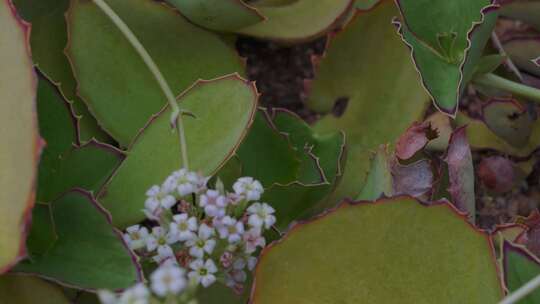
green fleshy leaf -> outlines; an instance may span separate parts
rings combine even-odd
[[[51,229],[51,226],[35,227],[32,232],[28,240],[43,240],[40,244],[33,243],[28,247],[40,250],[30,253],[30,259],[23,261],[16,266],[15,271],[20,272],[37,274],[71,286],[75,286],[85,289],[117,289],[126,288],[140,280],[140,273],[133,256],[122,239],[121,233],[114,229],[110,221],[110,217],[95,201],[90,194],[81,190],[72,190],[47,206],[40,205],[40,208],[50,208],[48,213],[42,210],[32,215],[36,217],[49,217],[53,219],[54,230],[56,234],[55,238],[48,238],[48,243],[44,241],[43,231]],[[47,219],[41,220],[37,223],[47,223]],[[32,234],[41,234],[35,238]]]
[[[383,0],[355,0],[355,8],[363,10],[365,10],[369,9],[373,7],[378,3],[382,1]]]
[[[515,19],[519,20],[528,24],[534,27],[535,29],[540,30],[540,2],[527,0],[526,1],[520,0],[509,0],[505,1],[502,1],[502,6],[500,10],[500,15],[504,17]]]
[[[277,222],[275,226],[279,229],[284,229],[293,221],[298,220],[327,207],[321,204],[325,197],[334,189],[342,173],[342,168],[345,161],[344,149],[345,141],[344,135],[340,132],[336,132],[322,136],[314,132],[301,118],[290,112],[278,109],[271,113],[272,123],[277,131],[287,138],[294,149],[294,156],[301,160],[301,164],[297,169],[296,175],[298,179],[285,184],[267,184],[262,200],[272,205],[276,210]],[[265,163],[270,167],[275,168],[279,167],[279,170],[290,170],[290,166],[278,159],[264,156],[257,164]],[[284,136],[280,139],[288,144]],[[254,176],[265,176],[261,171],[261,175]]]
[[[369,172],[364,185],[357,199],[358,200],[364,200],[373,201],[385,196],[389,197],[393,195],[393,184],[390,163],[390,158],[388,150],[388,146],[381,145],[372,158]]]
[[[470,118],[465,114],[460,112],[456,118],[455,122],[458,127],[461,126],[467,125],[467,138],[472,150],[492,149],[515,156],[524,157],[528,156],[540,146],[540,120],[537,120],[533,123],[532,130],[528,143],[524,146],[518,148],[511,145],[491,131],[483,121]]]
[[[335,195],[329,202],[334,204],[340,197],[357,197],[363,186],[370,163],[371,152],[381,144],[393,142],[414,122],[421,118],[429,100],[419,81],[407,49],[400,40],[390,22],[397,12],[393,3],[387,0],[368,12],[362,12],[348,24],[344,31],[333,37],[326,54],[322,59],[311,87],[311,94],[307,103],[309,107],[320,112],[327,112],[331,110],[335,101],[341,98],[349,99],[343,116],[337,117],[329,114],[314,125],[316,133],[321,134],[342,130],[346,133],[348,153],[347,168]],[[378,45],[371,49],[365,45]]]
[[[282,184],[287,184],[297,180],[300,167],[300,160],[296,153],[290,145],[286,138],[277,132],[271,124],[270,119],[265,111],[260,110],[257,114],[249,133],[238,150],[237,154],[242,164],[242,174],[245,176],[252,176],[259,180],[265,188],[277,183]]]
[[[0,297],[2,303],[23,304],[33,304],[37,303],[44,304],[69,304],[70,302],[62,292],[61,288],[36,277],[11,274],[13,275],[5,275],[0,277]]]
[[[127,146],[152,115],[160,111],[166,103],[166,99],[148,68],[128,41],[101,10],[91,1],[74,0],[68,13],[68,29],[71,38],[67,53],[71,60],[74,72],[79,82],[79,94],[87,102],[90,109],[103,127],[123,146]],[[243,70],[241,62],[234,51],[217,36],[195,26],[164,5],[153,1],[139,0],[126,1],[110,0],[107,2],[131,29],[155,61],[175,93],[179,93],[186,89],[197,79],[210,79],[226,74]]]
[[[497,303],[502,294],[489,236],[475,230],[446,203],[427,207],[410,198],[395,198],[372,203],[344,204],[339,208],[313,220],[293,227],[284,238],[265,249],[261,255],[256,272],[255,285],[252,291],[252,304],[275,303],[276,298],[281,303],[434,303]]]
[[[2,100],[0,108],[0,137],[4,143],[0,153],[0,167],[2,171],[0,181],[0,220],[1,224],[0,233],[0,274],[6,271],[25,253],[24,242],[26,226],[29,214],[34,202],[34,186],[41,145],[38,133],[35,111],[36,81],[27,43],[27,36],[29,31],[16,16],[14,9],[8,1],[0,1],[0,8],[0,53],[0,100]]]
[[[223,31],[233,31],[261,22],[265,19],[256,9],[247,5],[241,0],[166,0],[171,4],[178,8],[181,13],[194,23],[201,26],[212,30]]]
[[[72,188],[79,187],[96,193],[105,183],[109,177],[124,158],[124,154],[114,147],[92,140],[82,146],[71,148],[61,155],[61,160],[45,163],[46,168],[41,168],[39,173],[38,200],[44,202],[48,202],[54,199],[64,192]]]
[[[232,75],[210,81],[199,81],[181,96],[179,100],[182,109],[192,113],[195,117],[185,116],[184,121],[189,163],[191,169],[206,175],[212,175],[232,156],[245,135],[252,122],[255,113],[258,95],[253,84],[245,81],[236,75]],[[138,136],[127,152],[127,157],[100,192],[99,201],[111,212],[115,226],[125,227],[145,219],[143,212],[146,191],[153,185],[162,183],[167,176],[182,167],[179,141],[177,132],[171,129],[170,120],[171,112],[168,106],[152,118]]]
[[[510,292],[515,291],[539,275],[540,275],[540,261],[527,251],[522,248],[505,241],[503,247],[503,261],[505,280],[506,285]],[[536,290],[531,293],[518,302],[521,304],[530,304],[539,303],[540,299],[540,290]]]
[[[526,146],[529,141],[534,121],[525,107],[515,100],[509,99],[496,99],[491,101],[483,106],[483,119],[489,129],[493,131],[498,136],[510,144],[518,148]]]
[[[251,274],[248,274],[248,277],[245,283],[245,290],[239,295],[234,292],[231,288],[229,288],[222,284],[214,284],[207,288],[199,288],[197,295],[197,299],[199,303],[210,304],[243,304],[248,303],[249,299],[249,295],[251,283]]]
[[[267,20],[243,28],[237,31],[237,33],[251,36],[263,39],[275,40],[289,43],[310,40],[323,35],[339,23],[341,19],[347,15],[353,3],[353,0],[298,0],[293,2],[287,1],[280,3],[274,3],[259,6],[257,2],[253,5]]]
[[[39,128],[43,137],[47,144],[42,154],[39,167],[37,200],[41,202],[48,202],[53,200],[70,189],[78,187],[94,191],[99,190],[107,178],[118,165],[123,157],[123,153],[113,147],[100,143],[93,139],[80,147],[78,140],[78,125],[70,104],[65,101],[55,86],[42,76],[39,77],[37,102],[39,122]]]
[[[501,65],[504,63],[507,58],[507,57],[502,55],[496,54],[491,54],[493,55],[488,55],[481,57],[474,71],[473,77],[475,77],[493,72]]]
[[[343,146],[345,143],[344,135],[339,132],[322,136],[314,132],[312,128],[298,116],[291,112],[280,109],[274,109],[272,116],[273,123],[279,131],[286,136],[301,156],[301,167],[298,181],[304,184],[331,183],[335,183],[337,176],[341,176],[341,167],[339,159],[343,157]],[[316,166],[312,165],[315,161]]]
[[[540,54],[540,37],[532,37],[528,38],[519,38],[513,39],[504,43],[504,48],[507,53],[513,62],[522,70],[533,75],[540,77],[540,66],[535,61]]]
[[[421,75],[424,84],[439,109],[451,115],[455,115],[457,111],[459,96],[471,79],[476,66],[480,59],[484,47],[489,38],[497,17],[491,0],[471,0],[439,1],[435,2],[427,0],[397,0],[404,20],[403,24],[396,21],[403,39],[412,50],[413,59]]]
[[[66,21],[64,15],[69,6],[69,0],[14,0],[13,2],[22,18],[32,24],[32,30],[30,36],[30,42],[32,53],[32,58],[34,62],[44,74],[56,84],[57,84],[63,95],[72,104],[79,121],[81,141],[87,141],[93,138],[103,141],[110,141],[110,137],[99,127],[95,118],[91,115],[83,101],[77,95],[76,91],[77,83],[75,79],[69,62],[64,52],[68,39]]]

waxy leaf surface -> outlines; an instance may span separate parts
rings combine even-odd
[[[81,190],[72,190],[48,205],[37,205],[33,214],[42,223],[50,222],[50,226],[33,227],[29,240],[40,240],[39,247],[36,243],[28,245],[34,249],[29,259],[18,264],[15,270],[19,272],[36,274],[70,286],[75,286],[85,289],[119,289],[129,287],[140,280],[140,272],[134,256],[123,241],[121,233],[112,226],[109,214],[92,198],[90,194]],[[53,230],[52,238],[48,231]]]
[[[255,2],[254,7],[267,19],[236,31],[237,33],[252,36],[263,39],[275,40],[285,42],[296,42],[310,40],[323,35],[337,25],[342,17],[346,16],[353,3],[353,0],[298,0],[296,1],[273,5],[259,5]]]
[[[332,303],[497,303],[502,294],[492,247],[487,235],[477,231],[471,226],[446,203],[427,207],[411,198],[398,198],[383,200],[374,203],[344,204],[339,208],[311,221],[294,226],[283,239],[274,243],[263,251],[256,270],[255,284],[252,291],[252,304],[275,303],[276,298],[281,303],[307,304]]]
[[[79,94],[87,103],[91,111],[104,129],[123,146],[127,146],[152,115],[160,111],[166,103],[165,97],[149,70],[130,43],[99,8],[91,1],[74,0],[67,16],[70,41],[67,52],[79,83]],[[179,94],[198,79],[208,79],[243,70],[239,59],[233,50],[217,36],[194,25],[170,8],[161,3],[143,0],[122,1],[118,0],[109,0],[108,3],[130,28],[150,54],[162,72],[175,94]]]
[[[223,31],[233,31],[239,29],[261,22],[266,19],[255,9],[247,5],[241,0],[168,0],[168,2],[178,8],[181,13],[194,23],[201,26],[212,30]]]

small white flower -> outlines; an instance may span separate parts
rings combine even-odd
[[[232,269],[226,273],[225,278],[225,284],[229,287],[231,288],[237,286],[235,285],[241,284],[245,282],[247,278],[247,273],[243,270]]]
[[[173,251],[171,247],[169,246],[161,246],[157,247],[157,255],[153,256],[152,258],[156,263],[161,264],[165,262],[166,261],[176,262],[175,256]]]
[[[170,233],[174,234],[178,241],[186,241],[195,237],[195,233],[197,230],[198,225],[196,217],[189,217],[188,219],[188,214],[184,213],[178,214],[173,216],[173,222],[170,223]]]
[[[239,258],[235,260],[233,264],[233,269],[239,270],[243,270],[246,266],[246,262],[245,259],[241,258]]]
[[[251,229],[247,231],[243,234],[243,238],[245,245],[245,252],[249,254],[250,254],[256,251],[257,247],[263,247],[266,245],[265,238],[261,236],[261,232],[260,228],[251,228]]]
[[[146,287],[143,283],[139,283],[128,289],[123,292],[119,299],[118,304],[145,304],[149,303],[149,297],[150,293]]]
[[[169,243],[170,245],[176,241],[174,235],[173,235],[169,232],[167,232],[164,228],[160,227],[153,227],[152,229],[152,233],[146,237],[146,246],[148,251],[153,251],[157,248],[162,247],[169,247]]]
[[[244,228],[243,223],[234,219],[229,216],[225,216],[221,221],[221,225],[217,228],[221,239],[227,239],[229,243],[235,243],[239,242],[242,238],[242,234],[244,233]]]
[[[225,215],[225,209],[228,201],[226,196],[220,195],[219,191],[213,190],[207,190],[206,194],[201,195],[200,199],[199,206],[204,208],[206,215],[210,217],[221,217]]]
[[[130,249],[135,250],[145,247],[146,241],[146,239],[149,234],[149,233],[146,227],[142,227],[139,225],[134,225],[127,228],[126,227],[126,232],[123,236],[124,239]]]
[[[170,191],[176,191],[180,197],[182,197],[194,193],[198,193],[206,184],[207,179],[201,176],[194,172],[191,172],[183,168],[179,170],[172,173],[166,180],[163,185],[163,187]]]
[[[97,293],[99,299],[102,304],[118,304],[118,298],[115,293],[112,292],[108,290],[98,290]]]
[[[272,214],[276,211],[272,207],[265,203],[258,203],[258,202],[251,205],[247,210],[248,216],[249,214],[248,223],[253,227],[263,227],[263,226],[267,229],[271,227],[276,221],[276,217]]]
[[[151,287],[155,294],[159,296],[163,297],[169,294],[173,294],[174,295],[178,294],[185,288],[187,284],[185,276],[185,271],[181,268],[175,265],[166,264],[161,266],[151,274]]]
[[[228,268],[232,265],[233,261],[233,255],[230,251],[226,251],[221,255],[220,260],[220,262],[223,267]]]
[[[216,278],[214,274],[217,272],[217,268],[214,262],[210,259],[208,259],[203,264],[203,260],[198,259],[190,263],[190,267],[192,271],[188,273],[188,277],[193,280],[197,283],[201,283],[205,287],[209,286],[215,282]]]
[[[147,197],[148,196],[146,204],[153,206],[159,205],[163,208],[168,209],[176,204],[176,200],[165,187],[160,187],[154,184],[146,193]]]
[[[210,227],[203,223],[199,226],[198,235],[194,238],[186,241],[186,245],[190,248],[189,252],[191,256],[201,259],[204,257],[205,252],[209,254],[213,252],[216,243],[217,242],[210,237],[214,235],[214,229]]]
[[[245,268],[246,264],[245,260],[241,258],[240,258],[236,260],[235,261],[232,268],[226,272],[225,278],[225,282],[227,286],[232,288],[237,286],[240,285],[240,286],[245,282],[247,278],[247,274],[246,273],[243,269]]]
[[[254,179],[251,177],[241,177],[233,184],[233,188],[236,194],[243,196],[246,200],[250,201],[259,200],[261,195],[264,191],[263,187],[259,181]]]

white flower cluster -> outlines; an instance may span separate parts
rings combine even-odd
[[[149,220],[158,224],[151,227],[136,225],[127,228],[124,238],[129,247],[138,253],[141,258],[157,263],[158,267],[150,276],[150,290],[143,284],[138,284],[119,295],[104,291],[99,293],[101,301],[105,304],[132,303],[143,304],[162,299],[169,299],[199,286],[208,287],[217,281],[231,288],[236,292],[241,292],[247,277],[246,269],[252,271],[257,261],[253,254],[267,243],[262,233],[275,223],[274,209],[266,203],[258,202],[263,192],[263,188],[260,182],[250,177],[239,178],[233,185],[234,192],[226,192],[221,182],[216,182],[216,189],[207,189],[207,178],[196,173],[182,169],[172,173],[160,186],[154,185],[147,192],[144,212]]]

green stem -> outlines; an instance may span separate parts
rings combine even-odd
[[[172,111],[171,122],[172,125],[177,127],[179,135],[183,167],[189,169],[187,153],[187,147],[183,125],[182,112],[179,107],[175,97],[161,72],[147,51],[134,34],[123,21],[104,0],[93,0],[96,5],[105,13],[118,28],[135,49],[149,69],[165,95]]]
[[[540,102],[540,90],[535,88],[512,81],[496,75],[492,73],[488,73],[477,78],[473,80],[475,83],[507,91],[511,93],[532,100],[530,101]]]
[[[511,304],[518,303],[520,299],[524,298],[526,296],[535,290],[540,286],[540,275],[539,275],[528,282],[517,290],[510,294],[505,298],[501,301],[500,300],[499,304]]]

